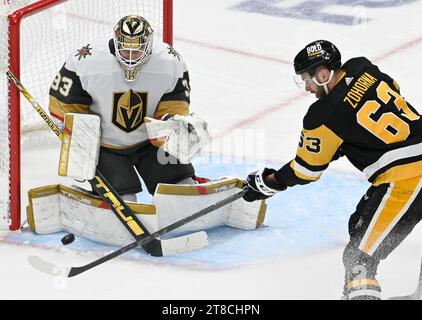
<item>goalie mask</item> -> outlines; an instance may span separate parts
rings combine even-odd
[[[142,64],[146,63],[149,59],[152,53],[153,35],[153,30],[148,21],[140,16],[135,15],[131,15],[123,18],[118,22],[114,28],[114,36],[115,54],[118,61],[123,69],[125,78],[128,81],[135,81]]]

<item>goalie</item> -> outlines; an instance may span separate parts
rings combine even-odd
[[[119,193],[150,232],[154,232],[234,193],[244,184],[240,179],[222,179],[215,181],[196,177],[190,160],[199,153],[209,138],[206,123],[194,114],[189,114],[190,90],[188,71],[182,57],[171,47],[162,43],[153,43],[153,30],[147,21],[139,16],[128,16],[121,19],[114,28],[114,37],[110,40],[99,40],[86,45],[68,58],[51,85],[49,111],[62,127],[64,136],[62,144],[58,174],[80,180],[92,180],[97,167],[113,187]],[[68,231],[92,240],[115,245],[125,245],[134,240],[99,198],[89,193],[58,185],[36,188],[29,192],[28,220],[33,231],[42,234],[63,231]],[[254,229],[263,223],[266,208],[264,201],[251,206],[241,199],[185,227],[180,232],[194,231],[221,225],[227,225],[244,229]],[[198,232],[189,236],[164,240],[163,255],[167,255],[191,250],[205,246],[207,241],[205,232]],[[154,194],[153,205],[136,205],[136,194],[142,191],[139,175],[143,180],[150,194]]]
[[[149,139],[145,123],[148,118],[168,121],[176,140],[183,140],[185,146],[179,146],[181,155],[191,154],[188,143],[196,143],[196,152],[207,142],[208,136],[205,123],[195,115],[189,115],[190,91],[188,70],[182,57],[170,45],[153,42],[153,31],[149,23],[141,16],[126,16],[120,20],[114,28],[114,39],[101,39],[88,44],[69,57],[51,85],[49,110],[52,116],[64,125],[65,140],[63,144],[58,174],[81,180],[94,178],[96,166],[125,201],[136,201],[136,194],[142,191],[137,172],[141,176],[150,194],[153,194],[158,183],[182,183],[193,184],[197,178],[189,157],[178,158],[175,150],[169,150],[174,154],[160,153],[158,148],[163,141],[159,139]],[[180,128],[191,128],[188,139],[179,139],[183,134],[173,128],[176,122]],[[88,118],[74,113],[91,114]]]

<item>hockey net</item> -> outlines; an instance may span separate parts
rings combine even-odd
[[[40,1],[20,0],[0,0],[0,229],[9,228],[14,231],[20,227],[21,208],[20,203],[20,145],[32,144],[44,144],[56,138],[40,117],[25,99],[19,97],[19,93],[7,79],[5,73],[9,69],[17,76],[35,99],[43,108],[47,108],[49,99],[48,94],[49,88],[56,74],[68,56],[95,38],[111,36],[113,27],[121,17],[131,14],[138,14],[146,18],[151,24],[155,32],[155,37],[168,43],[172,44],[172,0],[44,0]]]

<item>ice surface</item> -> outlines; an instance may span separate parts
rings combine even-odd
[[[190,71],[192,91],[192,110],[207,120],[214,138],[206,154],[194,162],[198,175],[207,177],[232,176],[244,177],[252,170],[266,166],[278,168],[294,156],[302,124],[302,119],[314,97],[303,94],[294,86],[291,62],[296,52],[313,39],[328,39],[339,47],[345,60],[357,56],[367,56],[397,80],[405,97],[421,112],[422,92],[419,87],[419,52],[422,42],[420,13],[422,9],[422,1],[276,1],[218,0],[212,1],[174,0],[174,46],[184,56]],[[319,182],[306,186],[293,188],[270,199],[265,223],[268,227],[255,231],[241,231],[231,228],[219,228],[209,231],[210,245],[203,250],[167,258],[147,257],[142,250],[135,250],[73,279],[66,280],[49,277],[34,270],[27,264],[26,257],[34,253],[62,265],[78,265],[86,263],[115,248],[96,244],[80,239],[63,248],[59,240],[64,235],[37,236],[26,234],[0,234],[0,298],[55,298],[82,299],[86,298],[191,299],[339,299],[343,283],[342,250],[347,240],[347,222],[361,196],[369,186],[363,175],[342,159],[332,164]],[[416,285],[421,248],[422,233],[419,225],[411,235],[378,269],[384,297],[410,293]],[[41,150],[26,149],[23,159],[23,189],[61,181],[56,175],[58,149],[51,146]],[[140,193],[139,200],[149,202],[150,196]],[[322,3],[316,8],[308,4]]]

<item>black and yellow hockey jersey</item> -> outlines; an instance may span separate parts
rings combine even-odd
[[[422,175],[422,120],[419,114],[400,94],[400,89],[397,83],[389,76],[381,71],[367,59],[363,57],[348,60],[341,68],[342,72],[339,80],[331,92],[311,105],[303,121],[303,129],[301,135],[296,157],[277,172],[275,176],[280,183],[287,186],[292,186],[298,184],[304,184],[317,180],[330,163],[341,155],[345,155],[354,166],[365,173],[369,181],[375,185],[401,180]]]

